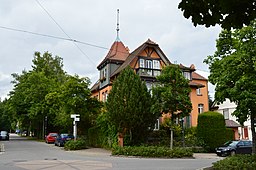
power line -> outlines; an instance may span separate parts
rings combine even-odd
[[[37,3],[47,14],[59,28],[69,39],[72,39],[64,30],[57,22],[50,14],[43,6],[38,0],[35,0]],[[74,45],[78,48],[81,53],[85,56],[95,65],[96,65],[89,57],[75,42],[77,41],[72,41]]]
[[[73,39],[60,37],[59,36],[55,36],[46,34],[33,32],[20,29],[13,28],[2,26],[0,26],[0,28],[12,31],[21,32],[35,35],[40,36],[42,36],[50,38],[58,39],[62,40],[71,41],[82,44],[89,46],[90,46],[103,49],[108,50],[110,49],[108,48],[97,45],[81,41]]]

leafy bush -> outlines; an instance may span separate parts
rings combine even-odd
[[[67,150],[77,150],[84,149],[86,148],[86,144],[85,140],[81,140],[82,139],[78,140],[71,140],[66,142],[64,146],[64,149]]]
[[[256,168],[256,155],[236,155],[234,156],[228,157],[224,159],[217,162],[213,163],[213,168],[217,170],[248,170],[252,170]]]
[[[210,152],[214,152],[215,148],[221,145],[226,142],[226,129],[225,125],[224,116],[221,114],[217,112],[212,112],[210,111],[200,114],[198,117],[197,136],[200,141],[200,139],[204,142],[205,146],[204,147]]]
[[[170,148],[165,147],[147,146],[137,146],[130,147],[132,146],[127,146],[125,147],[114,147],[112,150],[112,155],[118,155],[133,156],[152,157],[156,157],[175,158],[188,157],[192,157],[193,155],[193,153],[191,149],[183,148],[175,148],[171,150]]]

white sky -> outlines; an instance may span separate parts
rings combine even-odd
[[[72,39],[92,44],[106,48],[110,48],[116,37],[116,31],[117,9],[120,9],[120,40],[132,51],[147,40],[149,38],[158,44],[171,62],[181,63],[186,66],[195,65],[198,72],[204,76],[207,76],[208,66],[202,62],[208,55],[212,55],[215,50],[215,43],[221,30],[219,26],[208,28],[202,26],[194,27],[190,20],[185,19],[178,7],[179,0],[131,0],[127,1],[119,0],[95,0],[91,1],[87,0],[1,0],[0,8],[0,98],[4,99],[12,88],[11,79],[11,73],[20,73],[25,69],[30,71],[34,52],[38,51],[42,53],[48,51],[63,58],[64,65],[64,69],[67,73],[72,75],[77,74],[84,77],[89,77],[93,83],[98,79],[99,73],[96,67],[103,59],[107,55],[108,50],[77,43],[76,46],[73,42],[3,29],[2,27],[6,27],[11,28],[59,37],[68,38],[51,18],[46,14],[45,9]],[[213,87],[209,86],[210,94],[213,94]],[[39,4],[39,3],[45,8],[43,9]]]

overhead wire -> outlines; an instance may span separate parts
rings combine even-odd
[[[37,3],[47,14],[59,28],[69,39],[72,39],[64,30],[58,23],[44,7],[38,0],[35,0]],[[91,62],[96,66],[95,62],[91,60],[87,54],[74,42],[78,42],[76,41],[72,41],[74,45],[78,48],[80,52],[90,60],[90,62]]]

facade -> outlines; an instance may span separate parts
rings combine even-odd
[[[100,73],[99,80],[95,83],[91,89],[92,96],[97,98],[101,101],[106,101],[109,93],[111,89],[113,80],[117,77],[122,70],[129,66],[134,70],[135,74],[138,74],[141,78],[141,80],[145,81],[149,90],[156,81],[156,76],[160,75],[162,68],[168,65],[172,64],[160,48],[158,44],[154,42],[149,39],[132,52],[130,53],[127,47],[117,38],[115,42],[112,45],[107,55],[103,60],[97,67]],[[193,64],[189,67],[186,67],[180,64],[180,67],[185,77],[190,80],[191,93],[190,94],[193,109],[189,117],[185,118],[184,122],[187,127],[197,126],[197,120],[198,114],[209,110],[208,99],[208,80],[195,72],[195,67]]]
[[[245,123],[244,121],[244,126],[241,126],[238,121],[237,121],[235,116],[232,115],[232,114],[236,109],[237,105],[229,100],[230,99],[226,99],[222,104],[215,104],[213,108],[215,108],[216,111],[222,114],[223,114],[225,120],[226,126],[226,127],[231,128],[232,128],[235,134],[234,138],[237,140],[242,139],[247,139],[252,140],[252,136],[250,120],[249,118]]]

